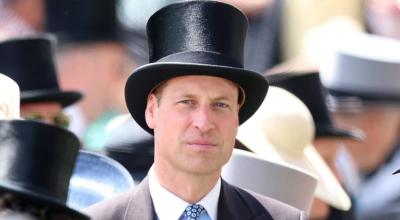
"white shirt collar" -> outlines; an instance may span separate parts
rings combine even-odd
[[[154,208],[159,220],[178,220],[189,203],[183,200],[170,192],[161,186],[152,166],[148,173],[149,181],[149,185],[150,193],[153,202]],[[197,203],[202,205],[206,209],[211,220],[217,220],[217,215],[218,203],[221,187],[221,178],[219,178],[217,182],[210,192]]]

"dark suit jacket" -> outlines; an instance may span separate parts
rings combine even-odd
[[[282,220],[306,219],[305,213],[288,205],[264,196],[258,194],[245,191],[222,181],[221,193],[218,204],[218,220],[269,220],[273,219]],[[92,220],[153,220],[157,219],[155,213],[150,194],[147,177],[141,183],[132,190],[126,193],[116,197],[94,205],[83,211],[90,216]]]

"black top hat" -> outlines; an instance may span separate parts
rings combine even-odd
[[[116,8],[117,0],[63,0],[51,1],[46,1],[46,23],[45,28],[47,32],[56,34],[61,44],[76,43],[80,43],[100,41],[121,41],[121,30],[116,15]]]
[[[151,16],[147,24],[147,28],[149,44],[149,58],[150,63],[136,69],[128,79],[125,89],[125,97],[128,109],[138,124],[147,131],[153,133],[147,125],[144,117],[148,93],[159,83],[174,77],[195,74],[221,77],[235,82],[244,90],[246,99],[240,110],[239,117],[240,124],[246,121],[258,108],[265,97],[268,87],[267,81],[259,74],[243,69],[243,49],[248,23],[245,15],[233,6],[219,2],[211,1],[189,1],[169,5],[161,9]]]
[[[308,72],[303,73],[282,73],[266,76],[271,85],[283,88],[294,94],[296,96],[305,104],[311,113],[316,127],[316,136],[320,137],[326,136],[352,138],[350,139],[363,140],[363,135],[358,131],[353,131],[336,128],[333,123],[326,104],[325,101],[324,91],[320,80],[318,72]]]
[[[24,201],[29,201],[33,204],[42,205],[48,207],[53,211],[59,212],[82,219],[88,219],[86,216],[74,210],[69,208],[65,205],[67,197],[69,182],[72,173],[79,148],[79,142],[77,137],[69,131],[59,127],[38,122],[25,120],[13,120],[9,121],[1,120],[0,123],[0,193],[12,193],[24,199]]]
[[[37,102],[52,101],[60,103],[64,107],[70,105],[76,102],[82,97],[81,93],[73,91],[61,91],[57,79],[57,75],[54,62],[53,49],[54,39],[50,36],[40,37],[18,39],[14,39],[0,42],[0,72],[12,78],[19,85],[21,92],[21,104],[28,103]]]

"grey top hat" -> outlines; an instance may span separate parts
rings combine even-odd
[[[393,103],[398,104],[400,103],[400,41],[372,35],[364,34],[356,34],[348,37],[339,45],[334,46],[334,50],[321,64],[320,70],[321,80],[323,84],[328,90],[330,99],[336,101],[335,106],[339,109],[341,104],[356,107],[362,104],[353,104],[359,102],[365,104]]]

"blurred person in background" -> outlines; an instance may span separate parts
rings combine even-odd
[[[41,31],[43,27],[44,19],[44,0],[0,0],[0,39],[10,38],[22,36],[31,35]]]
[[[136,66],[123,40],[123,31],[116,17],[116,8],[117,0],[106,0],[102,1],[94,0],[63,0],[59,1],[46,1],[46,31],[56,34],[60,42],[57,59],[59,65],[60,81],[62,89],[77,90],[82,91],[85,97],[79,105],[70,110],[73,116],[74,124],[70,127],[83,140],[85,149],[98,150],[104,145],[105,136],[105,127],[111,118],[120,113],[127,112],[124,101],[123,88],[131,69]]]
[[[19,107],[20,109],[20,93],[19,88],[16,82],[7,76],[0,74],[0,219],[17,220],[87,220],[88,217],[68,207],[66,203],[69,182],[79,148],[79,142],[76,136],[72,133],[58,126],[27,120],[20,120]]]
[[[19,85],[21,92],[21,116],[26,119],[38,120],[63,127],[68,129],[69,121],[69,117],[63,112],[63,108],[71,105],[79,101],[82,97],[81,93],[74,91],[67,91],[59,89],[57,74],[54,59],[55,38],[50,35],[5,40],[0,42],[0,55],[3,59],[0,59],[0,71],[15,81]]]
[[[400,40],[400,0],[365,0],[365,17],[366,21],[367,29],[370,33]]]
[[[396,219],[400,212],[399,208],[400,194],[400,179],[391,175],[400,162],[399,144],[400,130],[400,75],[400,57],[398,53],[400,49],[400,42],[393,39],[364,34],[360,34],[351,37],[337,45],[330,55],[321,65],[321,77],[323,84],[328,90],[328,107],[334,114],[336,120],[339,125],[345,127],[358,127],[367,135],[365,141],[360,143],[354,142],[344,142],[354,161],[355,168],[348,162],[338,164],[339,171],[345,175],[344,182],[355,198],[355,209],[358,219]],[[345,156],[339,154],[339,158]]]

